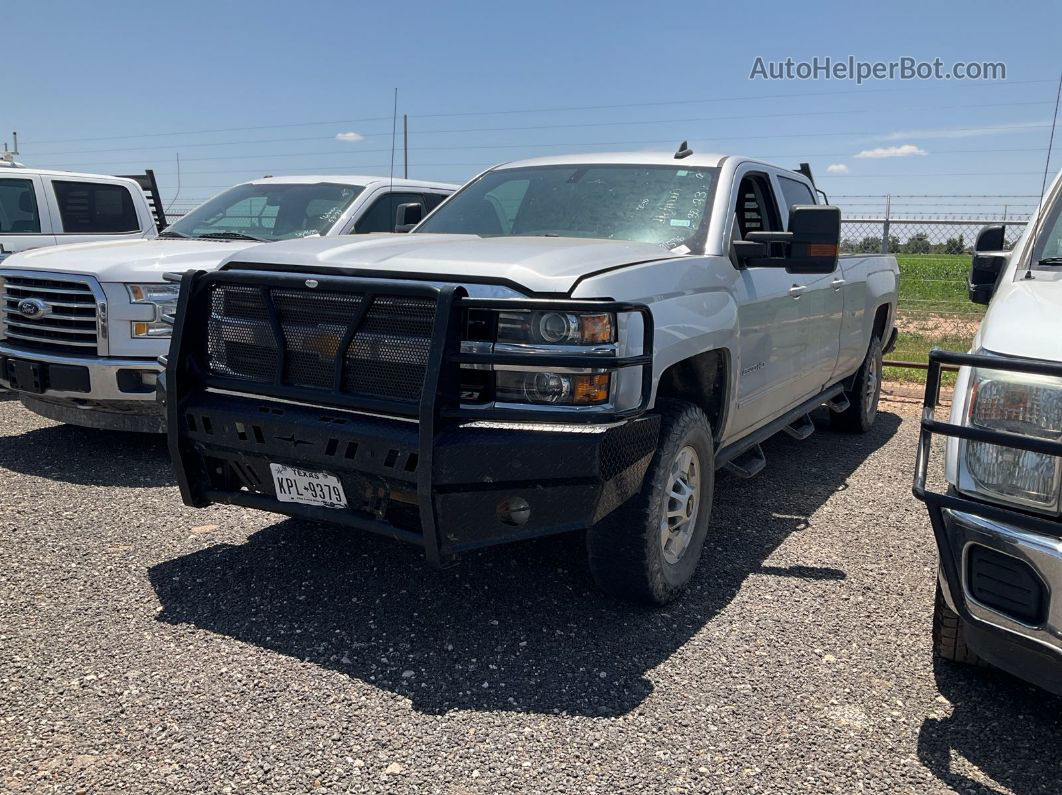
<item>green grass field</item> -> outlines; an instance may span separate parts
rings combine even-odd
[[[900,271],[899,299],[897,325],[899,332],[896,349],[886,358],[901,361],[927,361],[930,349],[937,347],[952,350],[967,351],[986,307],[969,302],[966,285],[970,264],[970,255],[916,254],[897,254]],[[924,383],[926,371],[912,368],[888,367],[884,373],[885,379]]]

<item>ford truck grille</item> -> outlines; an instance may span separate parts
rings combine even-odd
[[[98,309],[96,296],[89,281],[85,279],[12,275],[4,274],[0,305],[2,309],[2,330],[8,344],[13,347],[34,351],[74,353],[84,355],[98,354]]]
[[[367,297],[360,293],[219,284],[211,287],[207,345],[208,366],[214,375],[256,383],[278,385],[416,404],[420,397],[428,361],[437,301],[419,296],[377,294]]]

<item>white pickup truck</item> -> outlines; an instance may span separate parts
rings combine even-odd
[[[685,148],[675,155],[644,153],[553,157],[501,165],[474,178],[407,236],[370,236],[361,240],[304,240],[242,250],[215,272],[184,274],[173,343],[161,391],[167,404],[170,449],[186,504],[230,503],[375,531],[422,546],[430,564],[445,564],[467,549],[585,528],[592,572],[601,587],[618,596],[662,605],[679,594],[693,575],[707,534],[717,467],[750,477],[764,465],[760,442],[781,430],[802,438],[814,430],[808,412],[827,403],[842,429],[866,432],[876,417],[882,349],[892,338],[897,291],[897,265],[891,256],[838,257],[840,210],[816,203],[814,184],[803,174],[741,157],[694,154]]]
[[[977,238],[970,280],[970,299],[989,306],[969,354],[932,351],[914,488],[915,495],[926,502],[940,555],[934,622],[935,653],[949,661],[992,664],[1062,695],[1062,324],[1062,176],[1056,176],[1037,216],[1011,251],[1004,251],[1004,227],[986,227]],[[960,366],[949,423],[935,419],[942,363]],[[947,436],[944,463],[946,494],[926,488],[932,433]]]
[[[134,177],[123,177],[29,168],[0,155],[0,262],[17,252],[72,243],[117,240],[154,239],[158,233],[158,228],[165,225],[165,216],[152,171]]]
[[[405,230],[418,222],[456,189],[454,184],[348,175],[264,178],[236,186],[212,198],[171,225],[154,240],[125,240],[61,246],[12,255],[0,265],[0,385],[17,392],[26,408],[53,420],[103,429],[160,432],[166,428],[154,396],[159,357],[168,351],[171,327],[164,319],[174,309],[178,287],[163,281],[165,271],[213,268],[232,253],[265,241]]]

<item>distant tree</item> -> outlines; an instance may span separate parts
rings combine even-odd
[[[853,250],[857,253],[873,253],[880,252],[881,248],[881,237],[868,236],[863,238],[855,245]]]
[[[961,254],[965,252],[964,235],[953,238],[948,238],[945,244],[945,253],[950,254]]]
[[[928,237],[925,233],[917,233],[909,238],[903,246],[902,250],[906,253],[915,254],[923,254],[930,253],[931,247]]]

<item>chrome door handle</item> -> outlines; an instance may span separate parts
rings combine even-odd
[[[846,280],[842,278],[837,278],[832,281],[831,285],[834,289],[838,289],[842,287],[846,282]]]
[[[804,293],[807,289],[807,285],[794,285],[788,289],[789,295],[792,297],[797,298]]]

